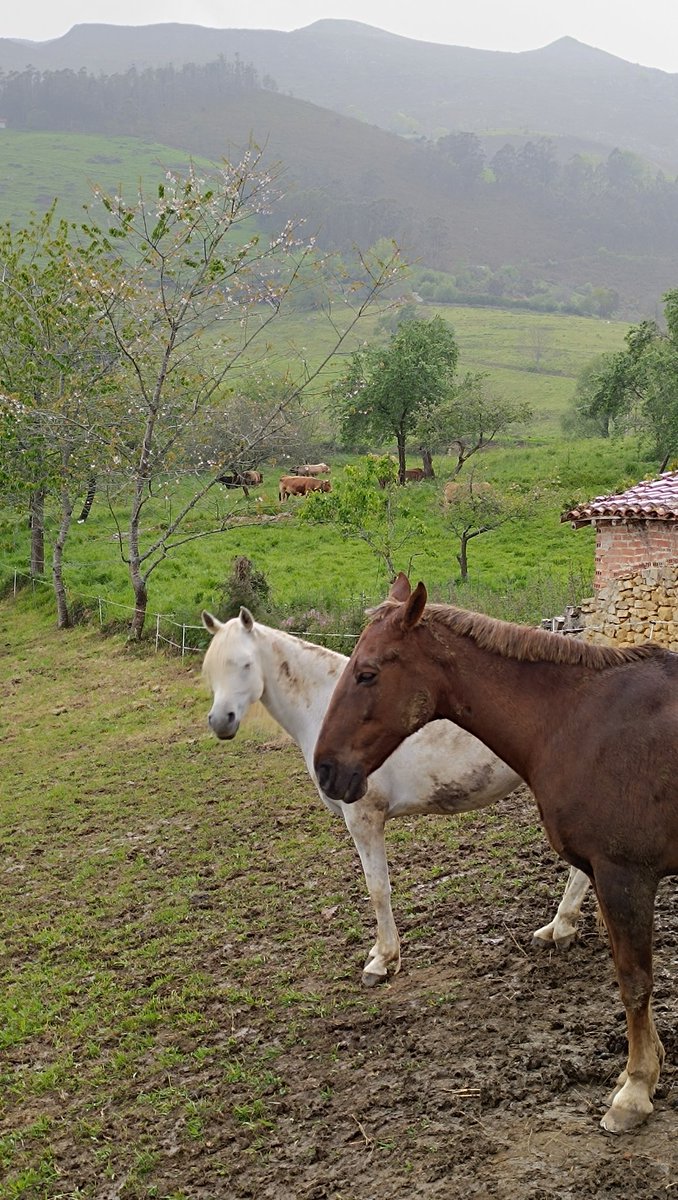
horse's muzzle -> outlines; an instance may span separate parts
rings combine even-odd
[[[208,716],[208,723],[211,730],[220,740],[229,740],[235,737],[238,731],[240,722],[237,718],[235,713],[229,712],[222,715],[211,711]]]
[[[360,799],[365,793],[367,789],[367,782],[365,774],[361,767],[352,767],[330,760],[325,760],[316,764],[316,772],[319,784],[323,792],[333,800],[341,800],[350,804]]]

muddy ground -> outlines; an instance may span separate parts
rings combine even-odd
[[[541,834],[532,797],[522,789],[494,808],[458,819],[427,817],[393,822],[387,830],[395,912],[403,943],[403,971],[382,988],[362,989],[361,967],[373,937],[373,919],[357,857],[343,824],[322,809],[294,745],[267,734],[221,746],[205,732],[206,701],[187,669],[101,655],[100,645],[76,633],[57,643],[58,665],[37,669],[35,648],[13,653],[6,709],[7,760],[0,871],[0,973],[11,1031],[0,1038],[0,1197],[4,1200],[151,1200],[481,1200],[667,1200],[678,1195],[678,891],[673,880],[661,884],[656,911],[655,1014],[667,1055],[653,1115],[641,1131],[616,1139],[599,1128],[605,1097],[626,1059],[625,1023],[606,939],[597,930],[594,902],[586,897],[577,943],[566,953],[533,950],[530,934],[552,916],[567,874]],[[85,662],[91,688],[80,688]]]
[[[625,1024],[606,941],[599,933],[592,898],[586,900],[579,941],[568,953],[532,950],[529,935],[545,914],[533,897],[564,877],[547,846],[521,843],[522,822],[535,814],[526,789],[478,820],[487,826],[484,851],[474,830],[473,862],[509,848],[525,887],[498,913],[480,900],[460,912],[450,903],[437,913],[425,939],[407,944],[407,930],[417,923],[417,909],[400,925],[406,941],[402,973],[374,997],[374,1012],[314,1019],[305,1024],[302,1043],[287,1048],[275,1067],[288,1081],[285,1095],[275,1100],[276,1133],[267,1139],[264,1153],[252,1159],[249,1135],[234,1143],[234,1156],[248,1165],[230,1183],[233,1199],[288,1196],[308,1200],[375,1200],[384,1196],[405,1198],[494,1197],[504,1200],[641,1197],[652,1200],[678,1195],[678,906],[674,883],[662,885],[657,908],[655,1015],[667,1056],[652,1118],[642,1130],[618,1140],[599,1129],[606,1091],[623,1065],[626,1047]],[[244,1027],[236,1016],[233,1029],[244,1041],[264,1035],[248,1011]],[[404,853],[417,872],[414,845]],[[353,955],[355,979],[361,956]]]

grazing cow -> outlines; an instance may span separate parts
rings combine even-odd
[[[312,477],[330,473],[331,469],[328,464],[322,462],[314,464],[305,464],[296,468],[295,472],[297,476]]]
[[[237,488],[243,486],[243,478],[241,474],[237,472],[232,472],[228,473],[224,473],[217,477],[218,481],[228,488]]]
[[[316,479],[300,476],[285,476],[280,479],[279,486],[279,500],[282,501],[286,499],[290,496],[306,496],[309,492],[316,491],[331,492],[331,486],[329,481]]]
[[[425,477],[424,472],[422,468],[413,468],[409,469],[406,469],[404,473],[403,483],[408,482],[417,482],[423,480]],[[377,477],[380,488],[385,489],[389,481],[388,477],[385,476]]]
[[[260,471],[248,470],[243,472],[234,471],[223,474],[217,477],[219,482],[229,489],[242,488],[246,498],[249,498],[249,487],[263,483],[263,475]]]

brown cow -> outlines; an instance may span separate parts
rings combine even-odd
[[[331,469],[329,465],[323,462],[319,463],[313,464],[305,464],[296,468],[296,472],[297,476],[312,477],[330,473]]]
[[[331,491],[331,485],[329,481],[316,479],[300,476],[285,476],[280,479],[279,488],[279,500],[282,501],[286,499],[290,496],[304,496],[313,491],[320,491],[327,492]]]
[[[469,492],[476,497],[481,496],[486,497],[492,493],[492,486],[488,483],[484,481],[474,481],[471,488],[470,484],[463,481],[451,480],[445,484],[443,491],[444,501],[445,505],[451,505],[457,503],[464,497],[468,497]]]
[[[217,477],[219,481],[227,488],[232,489],[242,487],[245,497],[249,499],[249,487],[263,483],[263,475],[260,471],[248,470],[243,472],[235,471],[222,474]]]
[[[402,483],[411,482],[418,482],[424,479],[425,475],[422,468],[413,468],[405,470]],[[384,489],[389,481],[387,477],[378,477],[378,483],[381,488]]]

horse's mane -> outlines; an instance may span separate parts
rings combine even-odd
[[[521,661],[579,665],[595,670],[601,670],[648,658],[665,656],[669,651],[655,643],[649,641],[637,646],[621,648],[601,646],[586,642],[579,638],[566,636],[537,628],[515,624],[452,606],[428,603],[421,618],[421,624],[441,624],[458,634],[472,639],[482,648],[505,657]],[[398,602],[388,599],[376,608],[369,611],[371,622],[382,619],[395,609],[402,606]]]

